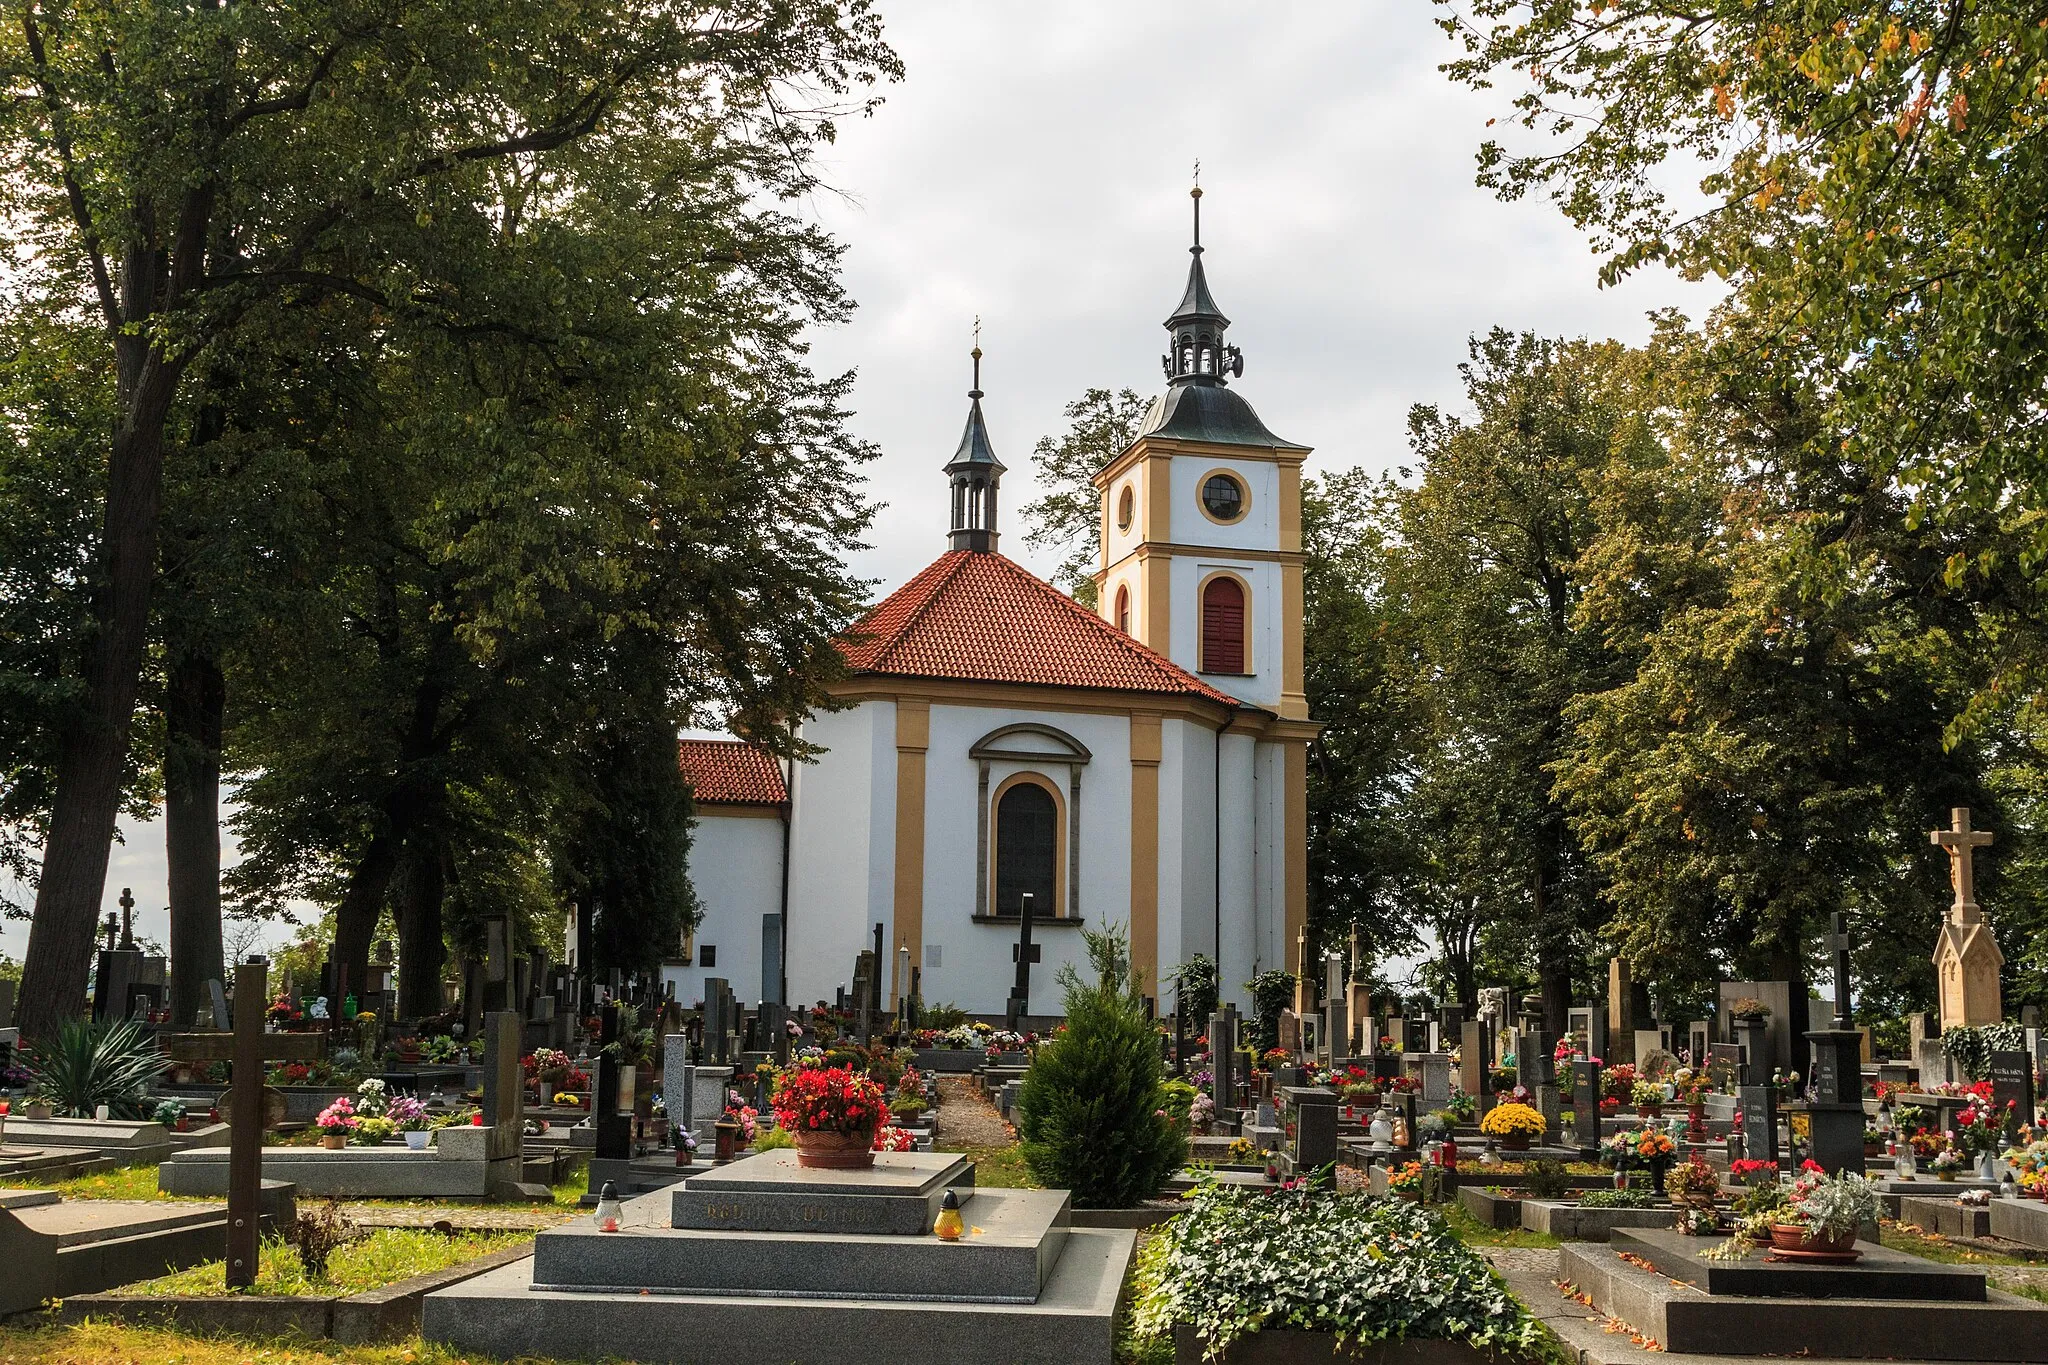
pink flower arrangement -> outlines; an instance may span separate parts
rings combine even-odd
[[[351,1100],[345,1096],[337,1099],[317,1116],[315,1126],[325,1135],[346,1135],[356,1130],[360,1125]]]

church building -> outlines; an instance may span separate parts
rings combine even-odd
[[[1297,969],[1294,946],[1306,923],[1306,759],[1312,736],[1303,682],[1300,473],[1309,448],[1277,437],[1229,384],[1244,368],[1203,272],[1197,188],[1194,243],[1184,296],[1167,321],[1166,392],[1154,402],[1135,442],[1097,473],[1102,545],[1094,613],[1000,553],[1000,462],[983,413],[978,348],[965,431],[943,471],[952,492],[945,553],[878,605],[841,642],[849,673],[832,691],[847,707],[808,719],[801,736],[823,751],[814,763],[784,764],[738,741],[684,741],[680,758],[698,801],[690,874],[705,917],[664,973],[686,1005],[700,999],[706,978],[725,978],[741,1000],[832,1001],[880,930],[884,1005],[914,985],[923,1001],[1001,1017],[1014,980],[1020,908],[1028,895],[1040,957],[1031,974],[1031,1013],[1058,1014],[1057,968],[1087,962],[1079,928],[1123,924],[1148,993],[1170,1010],[1173,968],[1198,953],[1218,960],[1225,999],[1249,1007],[1245,983],[1265,969]]]

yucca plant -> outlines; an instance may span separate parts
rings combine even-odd
[[[64,1024],[53,1039],[37,1044],[29,1061],[29,1097],[50,1103],[62,1115],[92,1117],[100,1104],[107,1104],[111,1118],[142,1119],[148,1092],[159,1080],[167,1063],[164,1054],[133,1021],[124,1020],[108,1025],[81,1020]]]

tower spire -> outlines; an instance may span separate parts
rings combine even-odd
[[[950,484],[950,549],[994,552],[997,544],[997,496],[1000,478],[1005,468],[993,451],[982,409],[980,323],[978,315],[974,321],[974,344],[971,351],[972,385],[969,391],[970,410],[959,445],[944,469]]]
[[[1200,161],[1195,162],[1195,181],[1191,189],[1193,228],[1189,273],[1182,300],[1164,324],[1172,336],[1172,349],[1161,358],[1164,371],[1171,385],[1197,384],[1219,385],[1243,371],[1242,356],[1236,347],[1225,344],[1222,337],[1230,324],[1214,300],[1206,280],[1200,236],[1200,209],[1203,192],[1199,183]]]

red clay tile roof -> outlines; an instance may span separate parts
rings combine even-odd
[[[959,550],[946,553],[876,607],[839,642],[852,672],[917,677],[1199,696],[1235,707],[1237,700],[1208,685],[1114,627],[1014,562],[994,553]]]
[[[693,790],[695,801],[701,805],[736,804],[775,804],[784,801],[787,794],[780,762],[772,755],[740,740],[686,739],[679,741],[679,766]]]

